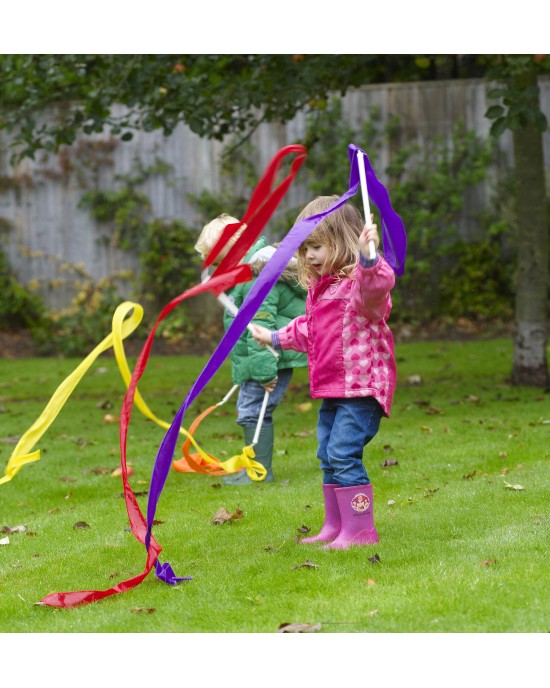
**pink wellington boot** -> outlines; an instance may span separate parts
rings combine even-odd
[[[346,549],[354,545],[363,545],[374,544],[379,541],[378,535],[373,522],[372,493],[372,484],[338,488],[335,491],[341,518],[341,527],[337,538],[329,544],[325,545],[325,549]]]
[[[300,542],[303,543],[330,542],[336,538],[340,530],[340,514],[337,500],[335,494],[335,489],[339,486],[336,484],[322,484],[325,507],[325,518],[324,523],[318,535],[301,539]]]

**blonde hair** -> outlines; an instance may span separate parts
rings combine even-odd
[[[218,241],[225,227],[230,224],[235,224],[241,221],[225,213],[223,213],[204,226],[199,236],[194,248],[201,256],[204,260]],[[234,244],[240,236],[246,227],[246,225],[242,225],[231,237],[226,244],[226,249]]]
[[[358,239],[364,227],[363,219],[357,208],[347,203],[325,217],[301,245],[298,250],[298,275],[300,284],[307,289],[311,279],[318,276],[316,271],[308,265],[305,257],[308,246],[317,245],[327,246],[328,252],[328,273],[348,276],[357,264],[359,254]],[[297,221],[325,211],[337,201],[339,196],[318,196],[306,206],[297,217]]]

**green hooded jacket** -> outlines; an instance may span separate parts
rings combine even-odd
[[[256,380],[263,385],[277,377],[279,369],[308,366],[306,354],[289,350],[279,352],[277,359],[269,349],[260,346],[246,329],[235,345],[230,355],[233,383],[240,384],[249,380]],[[292,320],[305,312],[305,301],[307,293],[297,282],[295,264],[291,261],[269,293],[258,310],[251,322],[275,331],[286,325]],[[276,248],[268,246],[266,240],[262,237],[252,247],[242,262],[250,263],[253,274],[252,281],[238,284],[226,293],[239,310],[261,270]],[[224,326],[226,330],[234,319],[226,309],[224,313]],[[262,249],[261,253],[255,256]]]

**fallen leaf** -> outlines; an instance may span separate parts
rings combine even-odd
[[[103,474],[110,473],[111,471],[111,469],[103,467],[97,467],[92,469],[91,468],[91,472],[97,474]]]
[[[375,554],[371,557],[369,557],[368,561],[374,564],[380,563],[380,558],[378,554]]]
[[[521,485],[517,484],[511,484],[505,481],[504,480],[504,484],[506,488],[514,490],[522,490],[526,489]]]
[[[298,633],[313,632],[321,630],[322,627],[320,623],[314,624],[306,624],[308,623],[301,624],[283,623],[278,627],[278,632],[285,633]]]
[[[117,423],[119,420],[118,416],[116,416],[112,414],[105,414],[103,418],[103,422],[108,423]]]
[[[396,503],[395,500],[388,500],[387,504],[390,505],[390,506],[395,504]]]
[[[309,402],[304,402],[296,405],[296,410],[301,413],[305,413],[311,411],[313,407],[313,406],[312,402],[307,401]]]
[[[8,532],[11,533],[22,532],[26,532],[27,530],[26,526],[22,525],[18,525],[18,526],[11,527]]]
[[[408,384],[413,385],[417,385],[421,384],[422,380],[421,376],[419,375],[411,375],[407,377],[407,380]]]
[[[111,472],[111,477],[120,477],[122,474],[122,467],[119,466]],[[130,476],[134,475],[134,471],[132,467],[129,464],[127,467],[127,475]]]
[[[398,465],[398,461],[395,459],[387,459],[380,463],[382,467],[393,466]]]
[[[83,521],[78,521],[80,522],[76,522],[73,526],[74,529],[83,529],[90,528],[90,525],[87,523]]]
[[[376,584],[376,582],[372,579],[370,578],[365,581],[368,586],[375,586]]]
[[[427,434],[432,434],[433,431],[432,430],[429,426],[421,426],[421,431]]]
[[[300,568],[318,568],[318,565],[315,564],[309,560],[307,560],[307,561],[301,564],[295,565],[297,566],[292,567],[292,571],[293,570]]]
[[[497,564],[496,563],[496,559],[487,559],[483,561],[482,561],[480,565],[482,567],[486,567]]]
[[[22,525],[12,527],[6,526],[2,526],[2,528],[0,528],[0,533],[9,534],[11,534],[17,532],[24,532],[28,529],[23,525]]]
[[[297,532],[302,534],[306,534],[312,531],[311,530],[311,529],[305,525],[303,525],[299,528],[297,528]]]
[[[10,543],[9,537],[5,537],[5,538],[0,539],[0,545],[9,545]]]
[[[217,511],[212,520],[212,523],[216,525],[222,525],[225,523],[230,522],[234,520],[243,518],[244,515],[240,508],[236,509],[235,513],[231,514],[223,507]]]
[[[373,616],[379,612],[377,611],[379,610],[376,609],[372,610],[368,612],[368,616]]]
[[[11,435],[13,436],[9,436],[2,438],[0,438],[0,442],[8,444],[17,444],[21,436],[17,435]]]
[[[144,612],[148,614],[154,613],[157,610],[154,608],[134,607],[130,609],[131,612],[136,613],[142,613]]]
[[[425,491],[424,498],[428,498],[434,495],[439,489],[440,488],[426,488]]]

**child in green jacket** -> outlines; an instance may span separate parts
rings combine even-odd
[[[273,482],[274,478],[272,467],[274,440],[273,412],[281,401],[290,382],[294,368],[307,366],[306,354],[288,350],[281,352],[278,358],[269,350],[259,345],[246,328],[230,354],[233,383],[240,385],[237,401],[237,423],[243,427],[245,446],[252,444],[265,392],[269,391],[270,395],[258,441],[254,448],[256,459],[267,469],[266,482]],[[267,296],[251,322],[261,325],[271,330],[278,330],[299,315],[304,315],[306,292],[297,281],[297,261],[293,258]],[[240,308],[260,272],[276,250],[274,246],[268,246],[265,238],[261,237],[250,249],[242,261],[250,264],[253,274],[253,280],[235,286],[226,293],[236,307]],[[226,225],[239,222],[233,217],[224,213],[205,225],[194,247],[204,258],[216,243]],[[253,484],[244,470],[234,475],[223,478],[226,485]],[[227,331],[234,317],[226,309],[224,315],[224,326]]]

